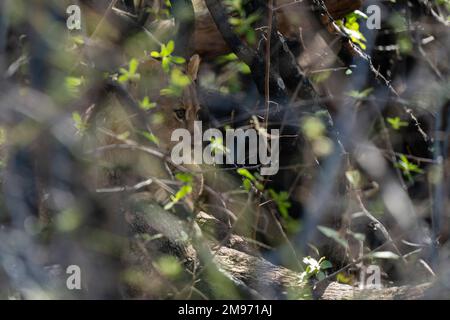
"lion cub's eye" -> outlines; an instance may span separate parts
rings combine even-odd
[[[178,108],[180,109],[175,109],[174,112],[175,116],[179,121],[183,121],[186,120],[186,110],[183,108]]]

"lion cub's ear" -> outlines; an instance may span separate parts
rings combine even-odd
[[[187,68],[187,74],[191,79],[192,81],[196,81],[200,63],[200,58],[198,54],[194,54],[190,59]]]

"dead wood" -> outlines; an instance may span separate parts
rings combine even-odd
[[[187,222],[164,210],[157,204],[148,200],[144,195],[136,196],[127,220],[138,230],[147,233],[158,233],[164,235],[164,240],[160,241],[157,250],[174,255],[186,262],[187,269],[196,264],[212,266],[247,296],[254,299],[310,299],[333,300],[364,299],[388,300],[401,299],[420,299],[425,297],[426,290],[431,287],[430,282],[415,286],[406,286],[364,290],[348,285],[336,282],[324,281],[320,282],[316,285],[312,282],[302,281],[300,273],[273,264],[263,258],[253,254],[252,247],[246,240],[239,236],[230,234],[227,226],[214,218],[203,212],[198,216],[196,221]],[[211,236],[218,234],[222,242]],[[225,245],[230,245],[236,248],[230,248]],[[207,238],[203,234],[210,234]]]
[[[194,47],[196,52],[205,58],[212,57],[229,52],[230,48],[222,36],[214,22],[214,20],[205,4],[205,0],[194,0],[195,20]],[[299,39],[299,30],[309,30],[317,27],[310,6],[304,2],[296,2],[289,0],[277,0],[274,5],[275,16],[278,23],[278,30],[286,37]],[[349,13],[361,7],[361,0],[347,0],[343,1],[331,0],[324,1],[331,16],[335,19],[340,19]],[[224,15],[227,13],[221,11]]]

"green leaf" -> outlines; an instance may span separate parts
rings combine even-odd
[[[319,271],[316,276],[316,278],[320,281],[326,278],[326,276],[324,272],[320,271]]]
[[[81,115],[77,112],[73,112],[72,115],[72,120],[73,118],[75,128],[79,131],[77,132],[81,134],[87,129],[87,123],[82,119]]]
[[[318,280],[322,280],[326,278],[326,273],[323,271],[332,267],[331,263],[323,257],[320,258],[319,261],[309,256],[303,258],[303,262],[306,266],[305,270],[301,275],[300,277],[301,281],[313,277],[311,276],[315,276]]]
[[[421,174],[423,173],[423,170],[417,165],[409,161],[409,160],[406,156],[402,154],[399,158],[400,158],[399,162],[395,165],[397,168],[401,169],[406,176],[408,176],[412,173],[416,173]]]
[[[252,187],[252,184],[250,180],[248,179],[244,179],[243,184],[243,186],[246,191],[250,191]]]
[[[75,123],[79,123],[83,121],[82,120],[81,115],[77,112],[73,112],[72,116],[72,120],[73,119]]]
[[[121,75],[117,78],[120,83],[124,83],[128,81],[138,81],[140,78],[140,74],[136,73],[139,63],[137,59],[134,58],[130,60],[129,65],[129,69],[127,70],[123,68],[120,68],[119,71]]]
[[[218,64],[223,64],[228,62],[237,61],[238,59],[237,55],[233,53],[229,53],[229,54],[219,56],[216,60]]]
[[[83,216],[77,209],[73,208],[68,208],[70,209],[66,209],[57,215],[55,219],[55,225],[58,230],[62,232],[68,232],[76,230],[80,225],[82,225],[83,220]]]
[[[373,89],[373,88],[368,88],[362,91],[359,91],[353,90],[347,93],[347,95],[356,99],[364,99],[366,98],[372,93]]]
[[[347,276],[344,272],[341,272],[337,274],[336,279],[337,282],[345,284],[351,284],[352,282],[352,278],[351,276]]]
[[[238,174],[247,178],[252,181],[255,181],[256,179],[247,169],[243,168],[239,168],[237,171]]]
[[[142,134],[141,135],[145,137],[145,138],[151,142],[157,144],[155,145],[159,145],[159,139],[153,134],[149,132],[145,131],[144,131],[140,133]]]
[[[348,181],[352,186],[353,188],[358,189],[361,187],[361,180],[362,180],[360,171],[358,170],[350,170],[346,172],[345,175]]]
[[[186,61],[183,57],[173,56],[170,59],[173,63],[178,64],[184,64]]]
[[[192,183],[193,180],[193,176],[191,174],[187,173],[177,173],[175,176],[176,179],[180,181],[188,184]]]
[[[406,127],[408,126],[408,122],[403,121],[398,117],[392,118],[388,117],[387,120],[387,121],[391,126],[394,130],[398,130],[402,128],[402,127]]]
[[[65,85],[71,94],[76,94],[79,92],[79,88],[84,82],[84,78],[82,77],[75,77],[69,76],[65,78]]]
[[[192,186],[190,185],[183,185],[180,189],[175,195],[176,196],[171,196],[171,202],[165,205],[164,209],[167,210],[171,209],[173,206],[185,197],[192,192]]]
[[[170,278],[171,279],[176,279],[181,273],[183,269],[180,263],[176,257],[168,255],[165,255],[158,259],[155,265],[155,266],[160,273],[166,277]]]
[[[360,31],[360,26],[357,19],[362,18],[367,19],[367,15],[365,15],[362,11],[357,10],[345,16],[345,23],[341,20],[337,21],[338,26],[346,32],[350,37],[351,41],[358,45],[364,50],[366,49],[365,41],[367,41],[363,34]]]
[[[72,41],[77,45],[83,45],[85,42],[83,36],[79,35],[80,36],[75,36],[71,37],[71,41]]]
[[[226,154],[230,152],[230,150],[224,145],[223,140],[222,138],[217,138],[213,137],[212,136],[210,145],[211,151],[215,154],[219,153],[224,154]]]
[[[301,123],[301,127],[303,132],[309,139],[314,140],[323,136],[326,130],[326,127],[322,120],[318,117],[314,117],[308,116],[303,119]]]
[[[171,88],[164,88],[160,90],[160,94],[164,96],[176,96],[177,94],[177,92]]]
[[[320,264],[320,268],[321,270],[325,270],[331,268],[332,268],[332,264],[331,262],[327,260],[323,260]]]
[[[183,88],[190,84],[191,82],[190,78],[179,70],[180,69],[173,69],[171,75],[171,84],[181,88]]]
[[[251,71],[250,67],[246,64],[242,62],[238,63],[237,64],[238,70],[243,74],[250,74],[251,72]]]
[[[178,201],[182,199],[188,195],[188,194],[192,192],[192,186],[190,185],[183,185],[177,193],[176,192],[175,199]]]
[[[291,204],[289,201],[289,195],[287,192],[283,191],[279,193],[278,193],[272,189],[269,189],[269,193],[270,195],[277,205],[278,209],[283,217],[287,219],[289,219],[289,215],[288,210],[291,206]]]
[[[130,135],[131,134],[127,131],[126,131],[122,133],[117,136],[118,139],[122,140],[126,140]]]
[[[167,73],[169,72],[170,68],[170,62],[169,58],[165,57],[163,57],[162,62],[161,62],[163,70]]]
[[[172,54],[173,50],[174,52],[175,44],[173,40],[171,40],[167,43],[166,50],[167,55],[168,55]]]
[[[137,59],[134,58],[130,60],[129,67],[129,73],[132,75],[136,73],[138,66],[139,63]]]
[[[142,101],[139,102],[140,107],[144,110],[148,110],[152,109],[156,107],[156,103],[151,103],[147,95],[146,97],[144,97]]]
[[[150,53],[151,57],[158,58],[162,57],[161,56],[161,55],[160,53],[156,51],[153,51]]]
[[[71,87],[75,87],[80,86],[83,82],[83,77],[70,77],[70,76],[65,78],[66,84]]]

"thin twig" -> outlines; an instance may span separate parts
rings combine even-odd
[[[268,27],[267,31],[266,50],[265,78],[265,105],[266,109],[265,124],[266,130],[268,127],[269,114],[270,104],[270,71],[271,65],[270,67],[271,57],[271,39],[273,23],[273,0],[268,0]]]

